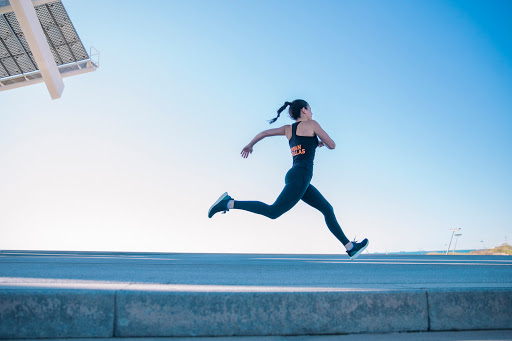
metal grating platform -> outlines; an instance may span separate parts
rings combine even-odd
[[[47,39],[50,49],[58,66],[71,63],[75,63],[90,59],[61,1],[54,1],[49,3],[43,4],[35,7],[37,15]],[[32,72],[38,70],[37,65],[35,61],[13,11],[5,14],[0,14],[0,79]],[[1,0],[7,6],[6,0]],[[3,5],[0,1],[0,6]]]

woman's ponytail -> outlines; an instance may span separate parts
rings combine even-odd
[[[290,102],[285,102],[284,105],[277,110],[277,117],[273,118],[274,119],[269,120],[269,124],[271,124],[275,122],[280,116],[281,112],[284,111],[287,106],[291,106],[293,104]]]

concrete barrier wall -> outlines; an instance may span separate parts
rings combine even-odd
[[[488,289],[473,290],[467,289],[462,289],[458,290],[429,290],[427,293],[428,297],[430,321],[430,329],[435,331],[450,330],[500,329],[512,329],[512,290]]]
[[[0,338],[46,338],[81,337],[113,337],[115,292],[91,290],[49,289],[1,289],[0,294]]]
[[[269,335],[297,335],[398,332],[408,331],[496,329],[512,329],[512,289],[421,290],[381,291],[376,290],[321,292],[183,292],[128,290],[29,289],[0,289],[0,338],[30,338],[119,337]]]
[[[118,297],[118,323],[116,329],[116,336],[180,336],[289,335],[333,334],[367,332],[406,331],[428,330],[428,323],[425,291],[411,291],[401,292],[347,292],[249,293],[181,293],[153,292],[149,294],[136,292],[121,292]]]

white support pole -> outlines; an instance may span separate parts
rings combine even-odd
[[[451,229],[450,231],[452,231],[452,234],[449,245],[448,246],[446,253],[446,255],[448,255],[451,245],[453,237],[455,230]]]
[[[454,247],[452,254],[453,254],[455,253],[458,239],[462,234],[455,234],[456,239]]]
[[[52,98],[53,99],[59,99],[64,89],[64,84],[58,69],[44,33],[31,0],[11,0],[11,5],[22,30],[33,54],[35,60]]]
[[[448,230],[453,232],[452,233],[452,234],[449,245],[446,251],[446,255],[448,255],[451,245],[453,237],[456,231],[458,231],[462,228],[452,228]]]

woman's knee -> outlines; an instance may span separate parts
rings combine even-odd
[[[328,204],[326,204],[323,208],[322,206],[322,210],[321,210],[325,217],[326,216],[334,216],[334,210],[332,205]]]
[[[271,210],[268,215],[268,218],[273,219],[273,220],[278,218],[285,212],[280,212],[275,210]]]
[[[269,210],[267,216],[268,218],[272,219],[276,219],[278,218],[286,212],[286,210],[283,210],[282,207],[276,206],[269,206]]]

